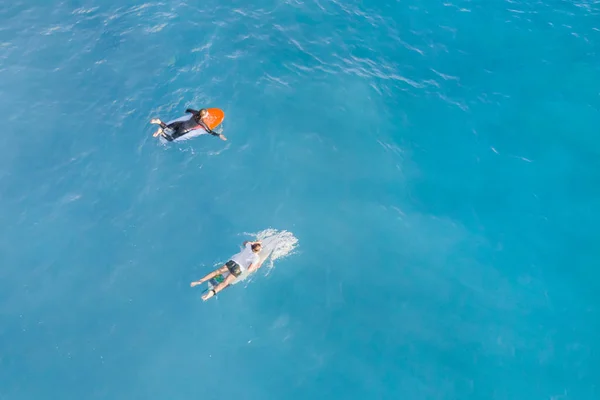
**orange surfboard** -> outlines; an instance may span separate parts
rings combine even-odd
[[[224,111],[218,108],[207,108],[208,116],[203,119],[203,120],[210,129],[213,130],[223,122],[225,116]]]

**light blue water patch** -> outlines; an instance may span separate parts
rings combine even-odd
[[[600,397],[598,236],[600,193],[599,7],[595,2],[457,1],[358,2],[354,1],[156,2],[143,3],[84,0],[49,4],[39,1],[5,3],[0,9],[0,118],[4,123],[0,165],[0,399],[162,399],[166,398],[251,399],[596,399]],[[292,232],[299,241],[294,253],[274,263],[273,268],[205,303],[189,285],[234,254],[241,242],[270,227]],[[163,147],[152,135],[151,117],[172,120],[189,108],[216,107],[224,109],[226,142],[207,136]]]

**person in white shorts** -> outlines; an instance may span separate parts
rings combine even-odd
[[[231,257],[231,258],[226,264],[210,273],[198,281],[192,282],[190,286],[194,287],[207,281],[218,275],[229,272],[229,274],[222,282],[201,297],[205,301],[212,297],[229,285],[239,276],[245,271],[252,272],[260,267],[260,262],[259,253],[262,249],[262,245],[260,241],[254,242],[247,241],[243,243],[244,249],[239,253]]]

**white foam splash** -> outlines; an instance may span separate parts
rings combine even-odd
[[[296,248],[299,240],[294,236],[292,232],[286,231],[280,231],[270,228],[256,233],[245,233],[245,235],[257,237],[255,239],[262,241],[263,252],[270,254],[264,262],[261,270],[266,270],[265,275],[269,275],[275,265],[275,261],[286,257],[292,254]],[[232,284],[236,284],[243,281],[246,281],[249,276],[254,274],[243,273],[239,278],[235,280]]]
[[[279,231],[269,228],[256,234],[257,239],[262,241],[264,246],[268,251],[272,251],[271,256],[264,262],[268,262],[269,269],[271,269],[275,260],[281,259],[288,256],[293,253],[294,249],[297,247],[298,239],[294,236],[292,232],[286,231]]]

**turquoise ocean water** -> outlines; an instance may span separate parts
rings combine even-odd
[[[600,222],[600,4],[596,1],[437,1],[273,0],[126,2],[90,0],[4,2],[0,7],[0,118],[4,126],[0,151],[0,400],[57,399],[372,399],[591,400],[600,398],[599,226]],[[246,284],[236,286],[206,304],[189,284],[236,252],[241,242],[268,228],[290,231],[299,240],[294,251]],[[222,107],[227,143],[207,136],[165,147],[153,139],[149,118],[175,119],[188,107]]]

